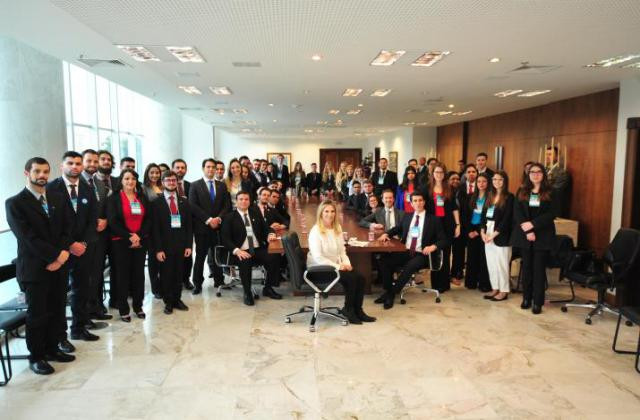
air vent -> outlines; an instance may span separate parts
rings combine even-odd
[[[543,74],[560,68],[562,66],[546,65],[532,65],[527,62],[522,62],[520,67],[518,67],[510,71],[509,73],[513,73],[523,75],[528,75]]]
[[[257,67],[261,67],[261,63],[259,62],[232,62],[232,65],[235,67],[251,67],[255,68]]]
[[[127,67],[127,64],[117,59],[92,59],[81,57],[76,60],[90,67],[95,67],[99,66],[104,67]]]
[[[177,72],[176,75],[181,78],[199,78],[200,76],[201,75],[197,72]]]
[[[432,98],[428,99],[423,103],[438,103],[443,102],[443,97],[439,97],[437,98]]]
[[[178,109],[181,111],[203,111],[203,108],[199,107],[179,107]]]

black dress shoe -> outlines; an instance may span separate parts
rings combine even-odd
[[[248,306],[252,306],[256,303],[254,301],[253,294],[251,293],[247,294],[244,294],[244,304]]]
[[[51,353],[46,355],[45,357],[47,361],[53,361],[63,363],[68,363],[73,361],[77,358],[73,355],[69,354],[59,351],[54,352],[56,353]]]
[[[135,312],[137,317],[140,319],[146,319],[146,314],[141,310]]]
[[[496,298],[495,295],[493,298],[489,299],[494,302],[498,302],[503,301],[508,299],[508,294],[506,295],[501,299]]]
[[[347,318],[350,324],[362,325],[362,320],[358,317],[354,309],[350,307],[343,307],[340,311],[343,316]]]
[[[273,289],[273,288],[269,286],[265,286],[262,292],[263,296],[268,297],[272,299],[276,299],[277,300],[282,299],[282,295],[281,295],[274,290]]]
[[[365,313],[364,312],[362,308],[359,308],[355,310],[356,314],[361,321],[366,322],[375,322],[377,318],[369,316]]]
[[[173,307],[170,305],[166,305],[163,311],[164,313],[168,315],[173,313]]]
[[[76,350],[75,346],[66,339],[63,340],[58,343],[58,350],[65,353],[72,353]]]
[[[88,331],[89,330],[97,329],[98,325],[91,320],[90,320],[85,323],[85,327]]]
[[[466,288],[471,290],[476,289],[477,289],[477,286],[475,285],[465,285]]]
[[[521,309],[527,309],[531,308],[531,301],[526,299],[524,299],[520,305]]]
[[[159,300],[163,299],[162,298],[162,295],[159,293],[154,293],[153,295],[155,296],[153,297]]]
[[[384,293],[376,299],[374,301],[375,304],[383,304],[385,301],[387,294],[387,292]]]
[[[188,281],[183,284],[184,288],[188,290],[192,290],[194,289],[194,285],[189,281]]]
[[[55,372],[54,368],[45,360],[42,359],[40,360],[31,361],[29,364],[30,369],[35,373],[41,375],[47,375],[51,374]]]
[[[123,315],[125,316],[121,316],[121,321],[122,321],[126,323],[130,323],[131,321],[131,316],[129,315]]]
[[[391,309],[394,305],[395,295],[390,294],[386,296],[383,304],[383,308],[386,309]]]
[[[91,319],[96,320],[102,320],[100,321],[106,320],[110,320],[114,317],[111,314],[107,313],[95,313],[90,316]]]
[[[71,332],[71,336],[70,334],[71,339],[76,340],[91,341],[95,341],[99,340],[100,337],[91,333],[88,330],[84,329],[76,332]]]
[[[192,289],[192,294],[194,295],[198,295],[202,293],[202,289],[201,286],[194,286],[193,291]]]
[[[541,313],[542,311],[542,307],[540,305],[536,305],[534,304],[532,308],[532,313],[536,315]]]
[[[179,301],[175,304],[175,309],[183,311],[188,311],[189,309],[187,305],[182,302],[181,300],[177,300]]]

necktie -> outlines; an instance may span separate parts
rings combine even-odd
[[[386,214],[385,227],[387,230],[393,228],[393,227],[391,224],[391,211],[393,210],[387,209]]]
[[[47,215],[48,217],[49,215],[48,206],[45,199],[44,195],[41,195],[39,199],[39,201],[43,209]]]
[[[96,196],[96,199],[99,200],[99,197],[97,189],[96,189],[94,181],[92,177],[91,176],[88,180],[88,182],[91,188],[94,192]]]
[[[178,192],[179,196],[184,197],[185,197],[185,194],[183,186],[183,181],[179,181],[178,184]]]
[[[410,252],[412,256],[416,254],[417,237],[412,237],[412,240],[410,246]],[[418,227],[419,225],[419,215],[416,215],[416,219],[415,222],[414,227]]]
[[[172,216],[178,214],[178,210],[175,202],[175,198],[172,194],[171,196],[169,196],[170,203],[169,205]]]
[[[468,194],[472,194],[473,192],[473,184],[468,184]]]
[[[249,250],[251,254],[252,253],[254,252],[254,242],[253,233],[252,235],[248,235],[247,239],[248,239]],[[245,227],[251,227],[251,226],[247,213],[244,213],[244,221]]]
[[[210,198],[213,204],[216,195],[215,191],[214,184],[212,180],[209,181],[209,192]]]
[[[70,194],[71,199],[72,203],[72,206],[75,212],[77,212],[77,201],[78,197],[75,184],[70,184],[71,191]]]

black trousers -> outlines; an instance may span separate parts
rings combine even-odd
[[[364,297],[364,277],[361,273],[354,271],[339,271],[340,277],[339,283],[342,285],[344,291],[345,299],[344,304],[345,308],[353,308],[357,309],[362,308]],[[315,273],[310,276],[311,281],[316,280],[326,282],[330,282],[334,277],[334,273]]]
[[[191,272],[193,265],[193,255],[188,256],[190,257],[184,257],[183,266],[183,284],[186,285],[190,282]]]
[[[267,276],[265,286],[271,287],[275,286],[280,274],[280,254],[269,254],[267,249],[261,247],[254,249],[254,254],[251,258],[244,260],[239,260],[235,255],[232,259],[234,264],[238,266],[240,277],[245,294],[251,293],[252,271],[252,267],[259,265],[263,265],[267,272]]]
[[[443,261],[441,269],[438,271],[431,271],[430,275],[432,288],[436,289],[441,292],[445,291],[450,290],[450,264],[451,246],[448,246],[442,249],[443,253]]]
[[[458,238],[454,238],[452,242],[452,260],[450,272],[450,277],[460,279],[462,279],[464,275],[465,258],[466,244],[467,237],[462,233]]]
[[[117,264],[115,256],[113,242],[112,240],[108,240],[106,247],[106,254],[109,260],[109,305],[112,306],[117,305],[118,299],[118,292],[117,288],[118,284],[117,277],[117,271],[116,266]]]
[[[465,287],[473,289],[478,288],[482,290],[488,291],[492,289],[490,282],[487,266],[485,252],[485,245],[480,235],[472,239],[467,237],[467,266],[465,278]]]
[[[26,331],[26,344],[30,353],[29,360],[33,361],[43,359],[46,354],[56,352],[58,343],[62,334],[67,332],[61,330],[61,326],[66,324],[66,306],[67,270],[62,268],[54,272],[45,271],[41,274],[42,280],[38,282],[21,282],[20,285],[25,294],[27,306]]]
[[[382,280],[385,291],[395,293],[401,292],[406,283],[410,280],[412,275],[416,273],[420,270],[429,266],[428,257],[419,252],[412,256],[409,251],[403,251],[403,252],[383,254],[380,263],[380,276]],[[401,270],[394,284],[393,277],[393,273],[401,269]]]
[[[104,278],[105,256],[108,239],[106,235],[102,233],[98,234],[98,239],[94,242],[88,245],[87,251],[85,253],[86,257],[89,261],[89,288],[87,298],[87,311],[89,315],[103,313],[103,300]]]
[[[149,276],[151,288],[153,294],[162,294],[163,288],[160,277],[160,263],[157,259],[155,250],[149,248],[147,254],[147,269]]]
[[[146,253],[146,247],[134,248],[129,248],[130,242],[127,240],[117,240],[112,242],[112,246],[115,257],[118,282],[118,298],[117,302],[120,315],[123,316],[128,315],[130,311],[128,300],[129,290],[131,290],[132,300],[132,305],[134,312],[138,312],[142,310],[144,291],[145,278],[144,273],[144,265]]]
[[[200,233],[196,233],[195,238],[196,248],[192,279],[195,286],[202,287],[204,280],[203,273],[205,260],[210,250],[213,254],[215,246],[219,244],[219,231],[208,230],[206,234]],[[213,268],[214,284],[218,285],[222,284],[224,279],[221,267],[220,267],[213,263]]]
[[[546,266],[549,255],[549,251],[545,250],[535,250],[531,248],[519,248],[522,255],[522,264],[521,268],[523,287],[523,299],[532,301],[534,305],[543,306],[545,298],[546,272]]]
[[[166,258],[164,262],[159,262],[160,275],[160,279],[162,287],[162,294],[165,305],[175,305],[180,300],[183,281],[183,271],[186,258],[184,256],[184,252],[165,252]]]
[[[91,265],[93,262],[86,251],[83,255],[79,257],[71,255],[68,263],[69,269],[69,275],[68,279],[71,293],[70,298],[70,304],[72,316],[71,332],[79,332],[84,330],[89,319],[87,308],[87,304],[90,290],[90,283]],[[65,333],[62,338],[66,338],[66,316],[65,319]]]

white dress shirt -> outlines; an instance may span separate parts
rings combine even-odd
[[[426,211],[423,210],[421,213],[414,212],[411,222],[409,226],[409,232],[407,236],[406,243],[406,248],[410,249],[412,241],[411,230],[415,223],[416,217],[419,216],[420,218],[418,227],[419,229],[419,233],[416,244],[416,249],[415,247],[416,252],[422,252],[422,242],[421,244],[422,239],[423,231],[426,215]]]
[[[309,233],[308,240],[309,251],[307,255],[307,266],[310,267],[320,265],[329,265],[339,269],[341,264],[351,265],[346,250],[342,234],[338,233],[331,229],[327,229],[325,233],[321,233],[317,225],[314,225]]]
[[[172,192],[167,191],[169,190],[164,190],[163,192],[165,200],[170,210],[171,208],[171,202],[170,197],[174,196],[174,202],[177,210],[178,208],[178,196],[176,191]]]
[[[235,210],[240,214],[243,225],[245,222],[245,213],[249,221],[249,227],[253,228],[250,215],[248,210],[244,212],[238,209]],[[247,236],[244,241],[240,248],[236,248],[233,252],[234,255],[238,249],[246,251],[250,249],[248,240],[249,234],[247,231]],[[259,244],[254,232],[251,236],[253,237],[254,249],[259,248]],[[245,228],[246,230],[246,225]]]

